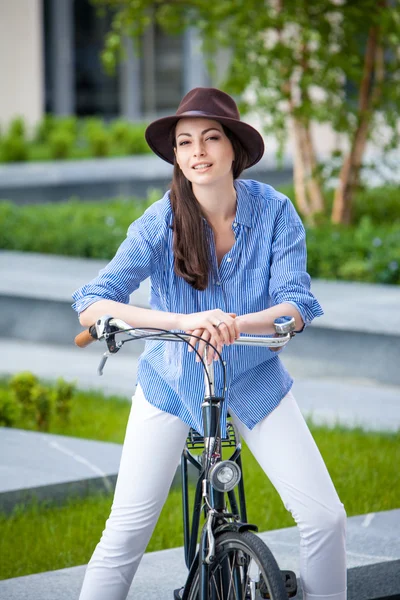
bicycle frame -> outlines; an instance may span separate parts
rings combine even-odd
[[[209,600],[209,566],[212,562],[215,543],[215,536],[218,532],[231,528],[240,531],[247,529],[257,531],[258,527],[247,523],[247,518],[241,456],[241,445],[239,435],[232,422],[227,424],[227,437],[221,440],[220,425],[221,404],[225,399],[213,395],[214,385],[214,370],[212,364],[207,366],[205,377],[206,394],[202,406],[204,437],[191,430],[189,437],[193,447],[203,446],[203,452],[200,460],[190,453],[187,442],[181,458],[182,492],[184,531],[184,549],[186,566],[189,570],[196,567],[195,563],[198,559],[200,568],[200,600]],[[213,487],[208,475],[210,467],[222,460],[222,446],[236,447],[229,460],[236,462],[240,470],[241,476],[238,483],[239,509],[234,488],[227,492],[218,491]],[[188,461],[195,466],[199,473],[195,493],[191,529],[189,522]],[[202,506],[204,500],[204,506],[206,521],[202,529],[198,554],[196,560],[196,550]],[[226,496],[227,494],[231,512],[226,511]],[[207,364],[207,347],[204,358]]]

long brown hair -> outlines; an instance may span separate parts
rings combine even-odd
[[[193,192],[191,183],[184,175],[174,158],[174,168],[170,194],[171,203],[173,214],[173,236],[174,270],[176,274],[184,278],[194,289],[202,291],[206,289],[208,285],[209,274],[211,269],[211,260],[206,232],[203,221],[202,209]],[[233,174],[233,179],[237,179],[248,164],[248,154],[236,136],[227,128],[222,125],[225,134],[231,142],[234,151]],[[175,135],[175,128],[171,133],[171,142],[176,148]]]

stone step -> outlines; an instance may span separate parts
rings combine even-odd
[[[400,286],[395,286],[314,280],[312,289],[324,308],[325,314],[322,318],[316,319],[304,333],[297,336],[284,351],[284,356],[299,365],[304,377],[332,376],[337,377],[366,378],[393,385],[400,385],[400,310]],[[36,254],[0,251],[0,324],[2,336],[7,338],[68,345],[72,344],[74,336],[82,330],[71,306],[71,295],[74,290],[91,279],[105,265],[104,261]],[[130,303],[148,308],[149,283],[147,279],[131,297]]]

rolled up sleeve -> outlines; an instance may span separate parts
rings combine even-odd
[[[275,225],[270,273],[269,293],[274,305],[286,302],[294,305],[298,310],[306,327],[315,317],[323,316],[323,311],[319,303],[310,290],[311,279],[306,269],[307,257],[304,227],[291,202],[287,198],[283,203]]]
[[[162,236],[165,227],[153,210],[148,209],[141,217],[130,225],[126,238],[119,248],[116,254],[106,267],[99,272],[98,276],[74,292],[72,296],[74,302],[71,307],[79,314],[96,301],[105,299],[127,304],[131,293],[139,287],[140,283],[152,274],[161,255]]]

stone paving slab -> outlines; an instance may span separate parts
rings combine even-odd
[[[400,510],[378,513],[347,518],[347,558],[349,573],[349,587],[348,600],[362,600],[383,598],[383,594],[394,599],[400,590]],[[172,590],[183,583],[187,573],[184,561],[182,547],[168,550],[145,554],[128,596],[128,600],[172,600]],[[72,568],[1,581],[0,586],[0,600],[6,600],[77,600],[84,575],[85,566]],[[296,526],[285,529],[266,532],[259,534],[275,555],[281,568],[294,570],[298,576],[298,560],[299,536]],[[296,599],[301,600],[302,596],[300,589]]]
[[[111,491],[114,487],[119,466],[122,446],[118,444],[81,439],[72,437],[5,428],[0,427],[0,510],[8,512],[17,504],[32,502],[33,497],[39,500],[63,501],[72,495],[86,495],[96,489]]]

